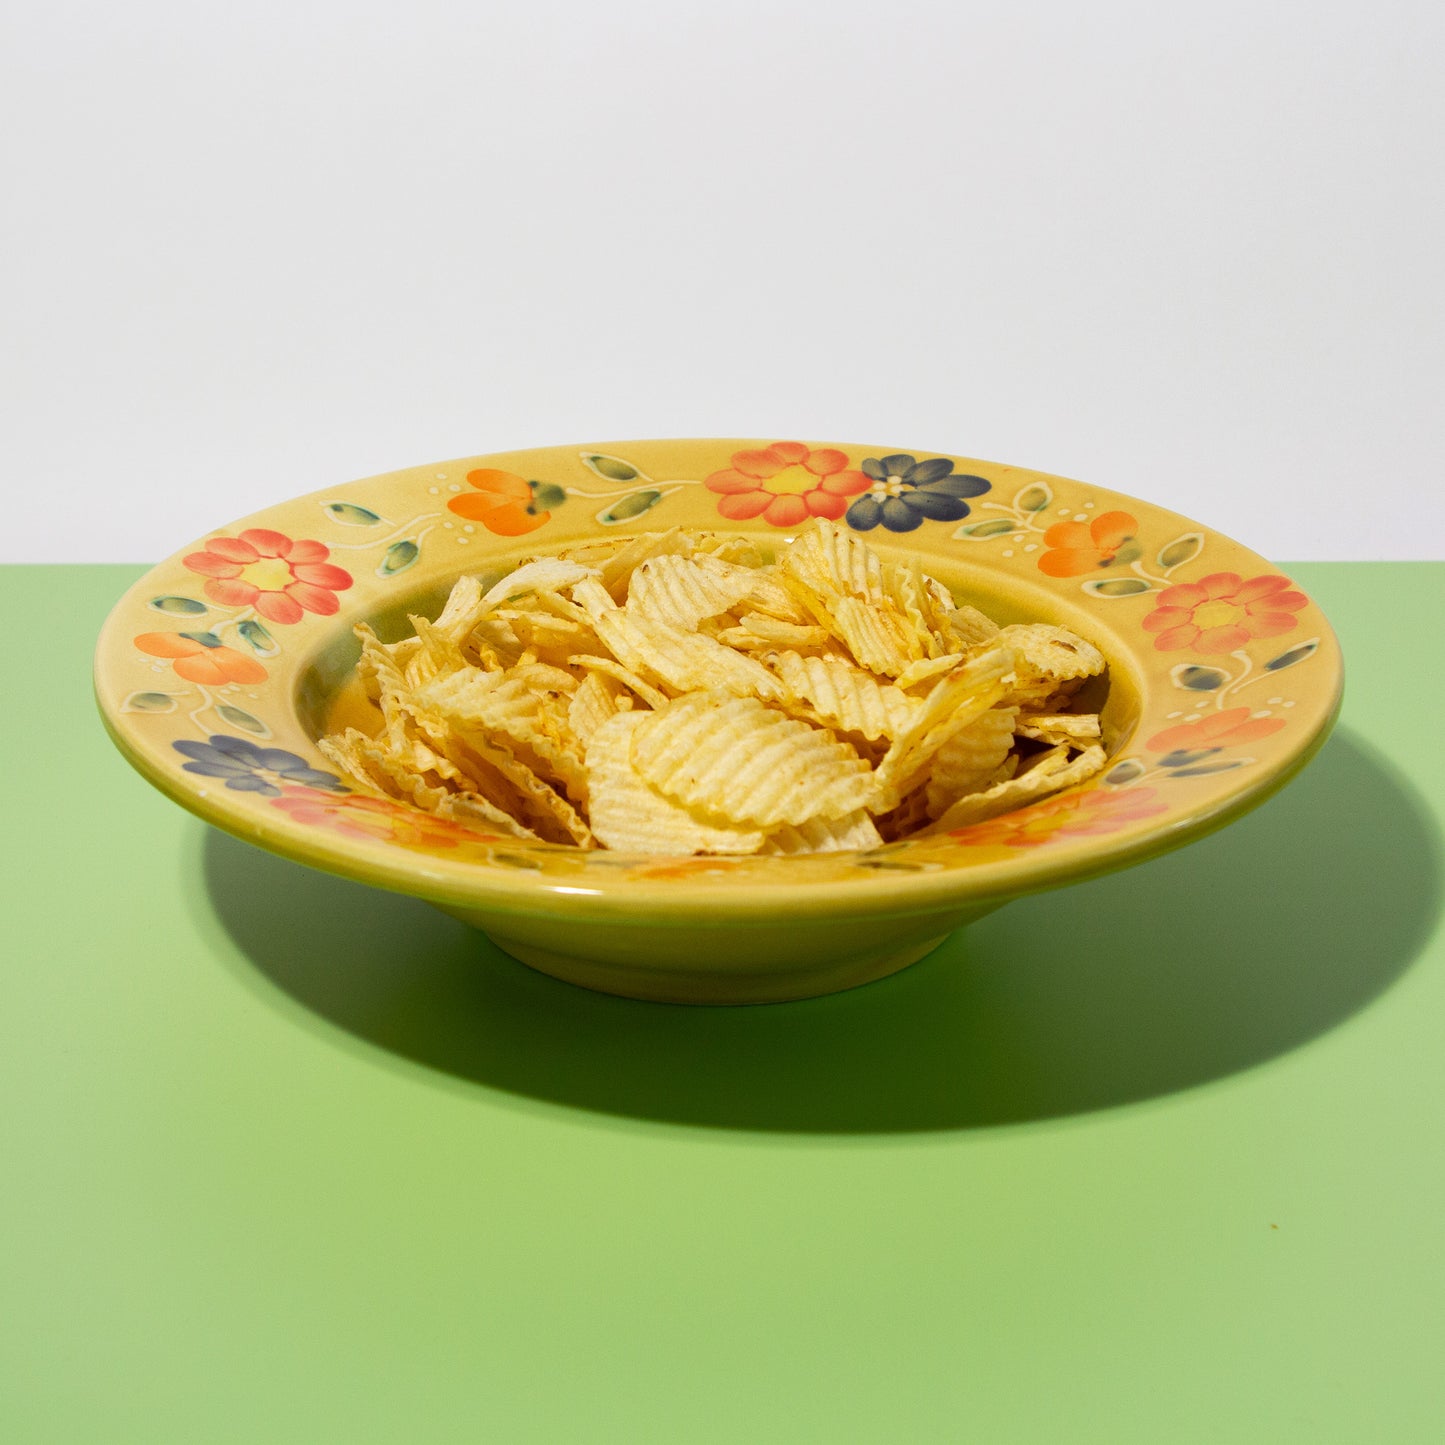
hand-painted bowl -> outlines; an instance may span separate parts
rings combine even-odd
[[[427,900],[485,931],[506,953],[559,978],[607,992],[660,1001],[747,1003],[802,998],[863,984],[909,965],[955,929],[1016,897],[1136,863],[1204,835],[1266,799],[1309,761],[1332,727],[1342,690],[1340,649],[1319,609],[1264,559],[1203,526],[1128,496],[1011,466],[876,447],[768,441],[674,440],[538,449],[417,467],[306,495],[220,529],[154,568],[118,602],[99,639],[94,680],[104,721],[121,751],[159,789],[217,827],[300,862]],[[581,540],[681,526],[749,533],[774,547],[815,515],[855,528],[884,556],[909,556],[998,620],[1065,624],[1096,642],[1110,662],[1104,722],[1110,765],[1091,783],[959,831],[854,852],[761,858],[631,856],[494,837],[346,787],[317,749],[317,737],[368,710],[356,680],[354,623],[368,620],[386,641],[406,634],[408,613],[434,613],[459,574],[498,576],[522,558]]]

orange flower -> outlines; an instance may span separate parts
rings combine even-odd
[[[1225,654],[1244,647],[1250,640],[1283,634],[1297,626],[1297,618],[1292,615],[1308,604],[1304,594],[1291,590],[1289,580],[1279,575],[1262,575],[1246,582],[1237,573],[1221,572],[1159,592],[1155,609],[1143,619],[1144,630],[1157,634],[1154,647],[1159,650],[1193,649],[1205,654]]]
[[[189,637],[178,633],[148,633],[135,637],[133,645],[148,655],[172,660],[175,673],[183,679],[202,685],[218,687],[228,683],[257,683],[266,680],[267,670],[259,662],[221,644],[208,633]],[[201,637],[212,638],[202,642]]]
[[[550,519],[551,512],[537,509],[538,492],[524,477],[493,469],[477,469],[467,474],[466,480],[476,491],[451,498],[448,503],[449,510],[467,519],[480,522],[490,531],[498,535],[515,536],[526,534],[542,526]],[[550,487],[540,490],[557,494],[557,502],[566,499],[560,488]]]
[[[310,539],[295,540],[270,529],[250,528],[233,538],[224,536],[210,539],[203,550],[184,557],[184,566],[208,578],[204,591],[214,600],[228,606],[253,606],[259,615],[280,625],[299,622],[306,612],[329,616],[335,614],[340,606],[336,593],[354,585],[349,572],[327,562],[329,547]]]
[[[1169,753],[1202,749],[1214,751],[1259,740],[1270,735],[1286,726],[1286,719],[1275,717],[1252,718],[1249,707],[1242,706],[1220,712],[1193,723],[1183,724],[1164,730],[1148,740],[1146,746],[1149,750]]]
[[[1044,534],[1045,551],[1038,560],[1039,570],[1052,577],[1072,577],[1137,559],[1142,553],[1135,539],[1139,524],[1136,518],[1124,511],[1112,511],[1099,515],[1087,524],[1074,521],[1060,522],[1050,527]]]
[[[731,520],[745,520],[761,515],[763,520],[776,527],[795,527],[814,515],[837,521],[847,509],[847,498],[868,490],[872,482],[862,471],[847,469],[848,459],[844,452],[829,448],[811,450],[798,442],[779,442],[759,450],[740,450],[731,456],[732,467],[714,473],[705,479],[706,488],[722,495],[717,507],[720,514]]]
[[[1005,815],[949,832],[951,838],[970,846],[1035,847],[1048,842],[1056,836],[1090,836],[1115,832],[1128,824],[1167,811],[1167,804],[1155,801],[1156,791],[1150,788],[1108,790],[1096,788],[1084,793],[1063,795]]]
[[[305,787],[291,787],[270,801],[300,823],[329,828],[347,836],[420,848],[454,848],[464,843],[501,841],[498,835],[476,833],[459,824],[389,799],[354,793],[336,795]]]

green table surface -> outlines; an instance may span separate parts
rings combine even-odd
[[[1445,1183],[1440,1122],[1445,1086],[1445,949],[1440,938],[1444,564],[1296,565],[1342,635],[1350,674],[1342,724],[1316,762],[1272,803],[1205,841],[1119,875],[1010,905],[902,974],[845,996],[756,1009],[690,1010],[595,996],[532,973],[429,907],[307,870],[214,832],[146,786],[107,742],[90,697],[91,642],[135,566],[0,568],[15,663],[4,700],[3,963],[0,967],[0,1440],[7,1442],[855,1441],[1102,1442],[1437,1442],[1445,1431]]]

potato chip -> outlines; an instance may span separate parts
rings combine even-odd
[[[767,563],[755,539],[679,530],[578,544],[555,556],[535,556],[484,587],[475,576],[458,580],[436,619],[412,618],[413,636],[386,645],[363,625],[357,672],[380,715],[374,737],[351,729],[322,741],[323,752],[354,785],[426,811],[527,839],[664,854],[736,852],[786,854],[860,849],[992,815],[1081,780],[1103,764],[1099,717],[1074,711],[1073,693],[1105,667],[1099,651],[1065,628],[1041,624],[999,626],[925,573],[917,558],[885,561],[854,531],[817,518]]]
[[[634,735],[633,759],[642,775],[662,792],[693,808],[704,809],[738,823],[769,828],[784,824],[796,826],[816,817],[839,818],[869,804],[874,782],[867,762],[827,732],[772,710],[755,697],[735,697],[720,691],[693,693],[644,718]]]
[[[964,726],[954,731],[940,747],[934,757],[926,790],[927,805],[930,816],[936,818],[961,796],[989,787],[1013,747],[1017,709],[1007,706],[994,706],[984,711]]]
[[[766,854],[790,854],[865,849],[878,846],[883,841],[869,814],[861,809],[837,819],[813,818],[798,826],[785,826],[768,833],[760,851]]]
[[[1102,747],[1092,746],[1071,761],[1066,761],[1066,749],[1062,748],[1041,756],[1030,769],[984,790],[960,797],[926,830],[930,833],[941,832],[986,820],[1085,781],[1099,771],[1106,761]]]
[[[858,733],[867,740],[897,736],[921,704],[890,684],[883,683],[875,674],[858,668],[839,657],[802,656],[792,651],[770,654],[763,660],[777,674],[793,697],[805,700],[824,723],[838,730]]]
[[[598,840],[611,849],[652,854],[677,855],[756,852],[764,843],[762,829],[740,829],[720,820],[714,821],[663,794],[649,783],[632,762],[634,736],[650,715],[624,712],[613,715],[598,727],[587,746],[586,765],[589,778],[591,824]]]

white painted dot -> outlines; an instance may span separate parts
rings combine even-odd
[[[432,486],[428,488],[428,493],[431,495],[438,495],[440,490],[437,486]]]
[[[1066,505],[1058,508],[1057,510],[1060,515],[1067,515],[1070,511],[1070,507]]]
[[[460,545],[468,545],[470,539],[465,536],[457,536],[455,540]]]
[[[472,524],[464,524],[463,531],[470,534],[475,532],[475,526]]]
[[[1038,550],[1038,544],[1030,543],[1024,547],[1024,553],[1031,553]]]
[[[453,528],[454,524],[448,520],[443,523],[444,528],[449,529]]]
[[[1176,710],[1170,712],[1165,716],[1170,720],[1179,718],[1183,715],[1181,710],[1176,709]]]
[[[1006,549],[1000,554],[1005,558],[1011,558],[1015,555],[1013,549]]]
[[[250,699],[255,700],[258,698],[259,694],[253,692],[249,692],[245,695]]]
[[[1269,708],[1255,710],[1251,715],[1252,718],[1266,718],[1271,715]]]
[[[459,492],[461,489],[458,484],[449,484],[447,490],[453,493]]]
[[[208,794],[208,790],[203,788],[198,790],[198,797],[205,798]]]
[[[1074,515],[1073,520],[1076,522],[1086,522],[1088,519],[1086,514],[1081,512]]]
[[[150,665],[152,672],[160,672],[164,670],[164,664],[157,662]]]
[[[1093,509],[1096,505],[1091,500],[1083,504],[1085,510],[1089,510]]]
[[[443,472],[435,474],[438,481],[439,480],[446,480],[447,474]]]
[[[1273,706],[1278,705],[1284,700],[1280,697],[1272,697],[1267,699],[1267,703]]]
[[[1285,709],[1292,708],[1297,704],[1292,700],[1287,700],[1282,705]]]
[[[1187,723],[1193,723],[1199,721],[1203,714],[1196,713],[1186,714],[1183,720]]]
[[[1023,542],[1025,539],[1025,533],[1016,533],[1011,536],[1010,540],[1014,542]]]

